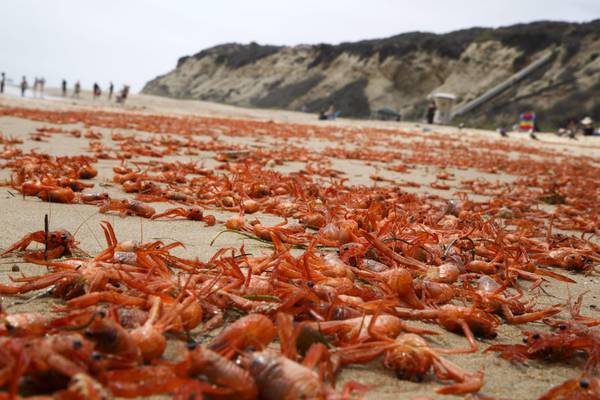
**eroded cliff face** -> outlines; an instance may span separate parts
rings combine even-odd
[[[475,28],[439,35],[428,33],[408,33],[385,39],[335,45],[306,45],[291,47],[227,44],[205,50],[195,55],[181,58],[174,70],[147,83],[142,93],[181,98],[198,99],[251,107],[277,108],[298,110],[304,107],[315,113],[333,104],[344,116],[367,117],[375,110],[389,108],[400,112],[405,118],[419,120],[423,115],[427,95],[435,91],[451,92],[459,97],[459,105],[466,103],[502,81],[552,49],[557,49],[552,61],[519,84],[464,117],[469,122],[476,125],[508,124],[515,119],[515,114],[526,108],[536,110],[544,126],[553,127],[570,113],[590,115],[600,121],[600,102],[591,99],[600,93],[600,20],[582,24],[541,22],[496,29]],[[560,105],[569,99],[567,109]]]

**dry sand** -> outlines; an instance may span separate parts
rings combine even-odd
[[[223,234],[211,248],[210,241],[223,228],[222,223],[208,229],[204,224],[187,221],[151,221],[132,217],[124,218],[99,214],[97,207],[82,205],[68,205],[45,203],[30,197],[24,199],[8,188],[0,188],[0,249],[5,248],[26,234],[43,228],[43,214],[50,214],[51,229],[63,228],[75,233],[81,248],[94,255],[104,247],[99,221],[107,219],[114,225],[118,239],[150,239],[177,240],[185,244],[185,249],[177,249],[177,254],[206,260],[220,247],[241,245],[242,241],[236,236]],[[506,325],[500,326],[498,339],[480,343],[480,351],[472,355],[450,357],[453,361],[470,370],[485,369],[485,384],[481,393],[491,396],[513,399],[533,399],[560,382],[578,375],[582,362],[575,359],[566,364],[531,362],[525,366],[516,366],[500,359],[494,354],[481,352],[488,344],[520,342],[522,329],[535,329],[542,326],[538,322],[517,327]],[[149,96],[131,96],[124,110],[140,113],[213,115],[241,118],[253,118],[287,122],[317,123],[314,115],[283,111],[245,109],[197,101],[180,101]],[[433,390],[441,385],[431,377],[421,384],[398,380],[377,361],[367,365],[345,368],[339,378],[339,384],[351,379],[375,386],[366,396],[370,399],[408,399],[418,396],[440,397]],[[426,184],[434,181],[439,169],[422,165],[408,174],[390,172],[357,160],[334,160],[332,168],[344,171],[352,184],[374,184],[367,177],[378,169],[380,174],[396,179],[406,179]],[[539,304],[552,304],[566,301],[569,294],[574,296],[587,289],[592,292],[584,299],[584,314],[600,317],[589,305],[596,304],[600,289],[599,279],[596,275],[588,276],[568,274],[579,283],[572,285],[554,283],[544,286],[554,297],[541,298]],[[88,109],[123,110],[123,108],[102,100],[92,101],[85,92],[83,100],[53,101],[0,97],[0,106],[17,106],[55,110]],[[86,140],[62,136],[53,136],[47,143],[26,141],[23,150],[34,149],[54,155],[72,155],[85,153]],[[554,136],[543,137],[539,146],[550,149],[558,149],[574,156],[599,154],[600,141],[587,138],[574,143]],[[0,122],[0,133],[25,139],[35,128],[52,124],[11,117],[1,117]],[[58,301],[42,297],[25,303],[24,298],[8,297],[2,299],[2,303],[10,312],[46,310]],[[341,120],[324,124],[344,126],[377,126],[421,132],[423,127],[412,123],[402,123]],[[29,275],[43,272],[40,267],[19,263],[17,257],[0,259],[0,283],[6,283],[16,262],[22,273]],[[451,127],[435,127],[436,132],[443,132],[463,141],[471,137],[485,137],[496,140],[497,133],[472,130],[459,131]],[[113,175],[112,168],[116,161],[100,160],[97,165],[100,174],[92,181],[98,186],[110,181]],[[439,346],[465,346],[464,337],[438,330],[443,334],[432,341]],[[447,169],[457,175],[457,179],[487,176],[479,171]],[[248,252],[259,254],[270,250],[251,241],[245,241]],[[203,161],[208,168],[214,165],[213,153],[205,152],[192,159]],[[277,168],[284,173],[304,167],[301,163],[287,163]],[[278,222],[278,217],[260,214],[259,219],[267,224]],[[453,191],[442,191],[427,188],[406,190],[423,190],[450,197]],[[110,144],[110,129],[92,127],[105,134],[104,143]],[[526,143],[532,143],[526,136],[521,135],[510,140]],[[247,138],[226,138],[233,142],[247,143],[253,139]],[[332,144],[312,141],[307,145],[319,148]],[[105,185],[102,190],[117,193],[123,198],[123,192]],[[163,203],[154,203],[158,212],[170,206]],[[214,212],[220,221],[233,214]],[[511,180],[516,177],[494,175],[493,179]],[[258,145],[265,146],[273,142],[266,136]],[[0,169],[0,180],[8,177],[8,171]],[[72,125],[81,129],[83,125]]]

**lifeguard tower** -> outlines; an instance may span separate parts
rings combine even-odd
[[[457,98],[454,94],[446,93],[437,92],[439,93],[433,93],[431,97],[434,101],[436,105],[436,112],[434,118],[434,123],[439,124],[448,124],[452,117],[452,109],[455,103]]]

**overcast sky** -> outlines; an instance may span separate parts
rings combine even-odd
[[[71,83],[79,79],[86,88],[97,80],[104,88],[111,79],[119,86],[128,82],[136,92],[149,80],[174,68],[178,58],[221,43],[255,41],[261,44],[293,45],[303,43],[334,43],[384,37],[415,30],[441,33],[474,26],[495,27],[536,20],[589,21],[600,17],[600,0],[314,0],[291,1],[287,0],[53,0],[2,0],[0,11],[0,70],[5,71],[9,77],[18,80],[23,73],[31,80],[35,75],[44,76],[50,86],[57,86],[63,77]]]

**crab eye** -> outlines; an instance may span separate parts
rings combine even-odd
[[[80,340],[74,340],[73,343],[73,349],[77,350],[81,348],[82,348],[83,344]]]
[[[541,337],[539,333],[536,333],[532,335],[532,339],[536,340],[540,338]]]
[[[589,381],[584,379],[580,380],[579,384],[581,388],[586,389],[589,387]]]

